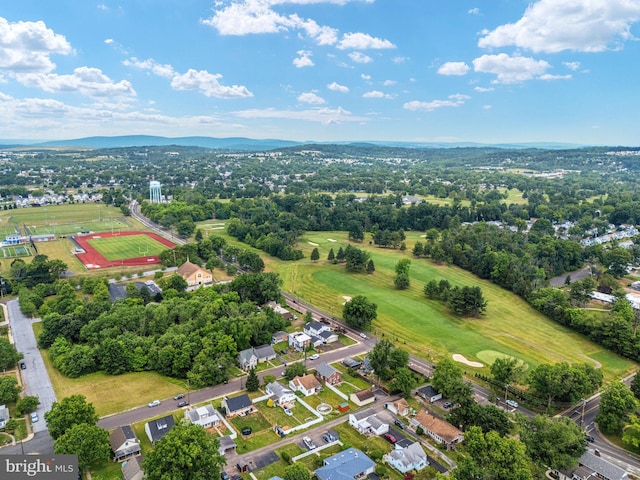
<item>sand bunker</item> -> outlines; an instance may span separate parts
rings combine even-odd
[[[459,362],[471,367],[481,368],[483,365],[482,363],[468,360],[462,355],[460,354],[453,354],[453,357],[452,355],[454,361]]]
[[[330,242],[336,242],[337,240],[329,238],[327,240]]]
[[[343,298],[345,301],[343,304],[343,305],[352,300],[352,297],[350,296],[343,296]]]
[[[309,241],[308,244],[312,245],[313,246],[319,246],[319,244],[314,242]]]

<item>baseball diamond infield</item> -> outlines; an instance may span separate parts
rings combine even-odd
[[[141,266],[161,263],[158,255],[151,255],[113,260],[108,260],[89,243],[90,240],[118,237],[131,237],[139,235],[144,235],[165,246],[170,249],[176,246],[172,242],[154,233],[138,231],[127,231],[123,232],[105,232],[71,237],[72,240],[83,253],[74,252],[79,260],[84,264],[87,269],[92,269],[123,266]]]

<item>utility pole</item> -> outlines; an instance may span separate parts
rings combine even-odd
[[[586,404],[586,400],[584,399],[582,399],[582,408],[580,422],[580,426],[583,426],[584,421],[584,417]]]
[[[509,384],[505,384],[505,399],[504,397],[505,403],[505,410],[507,406],[507,400],[508,390]]]

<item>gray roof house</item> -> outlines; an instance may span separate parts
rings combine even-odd
[[[418,471],[429,465],[427,456],[419,442],[414,442],[403,448],[399,448],[397,447],[383,457],[386,462],[403,474],[412,470]]]
[[[258,362],[258,358],[255,353],[253,347],[245,350],[239,351],[237,359],[239,364],[241,368],[245,370],[249,370],[256,367]]]
[[[416,393],[419,396],[423,398],[431,403],[433,403],[438,400],[442,399],[442,395],[439,391],[429,384],[418,389]]]
[[[273,382],[266,385],[265,392],[270,395],[275,404],[285,408],[292,406],[295,404],[296,395],[292,390],[277,382]]]
[[[139,454],[141,450],[139,441],[130,425],[124,425],[116,428],[109,436],[109,441],[114,454],[113,461],[120,461],[127,457]]]
[[[630,478],[628,472],[622,468],[609,462],[591,451],[586,451],[580,458],[578,467],[572,471],[560,470],[555,471],[559,480],[591,480],[595,479],[608,480],[625,480]]]
[[[8,420],[9,420],[10,416],[8,408],[4,405],[0,405],[0,428],[4,428],[5,427]]]
[[[389,425],[379,419],[373,409],[369,408],[364,410],[349,414],[349,424],[359,432],[366,435],[370,434],[375,435],[381,435],[388,432],[389,428]]]
[[[271,345],[264,345],[253,348],[257,358],[259,363],[265,362],[276,358],[276,353]]]
[[[338,385],[342,383],[342,373],[338,370],[325,362],[319,363],[316,368],[316,375],[318,378],[320,380],[331,385]]]
[[[314,472],[319,480],[352,480],[361,478],[369,474],[374,472],[376,463],[368,457],[361,451],[352,447],[325,459],[324,465]]]
[[[205,428],[209,428],[217,425],[221,420],[217,412],[216,412],[211,404],[187,410],[184,413],[186,419],[191,423],[203,426]]]
[[[123,476],[125,480],[142,480],[144,477],[144,471],[142,467],[143,456],[135,456],[128,459],[123,463],[121,467]]]
[[[224,455],[228,450],[232,450],[236,448],[236,444],[232,438],[228,435],[225,435],[219,438],[219,454]]]
[[[256,408],[247,394],[243,394],[238,396],[230,398],[224,398],[222,401],[222,406],[225,410],[227,417],[232,417],[242,415],[247,415],[256,411]]]
[[[175,421],[173,415],[168,415],[158,419],[150,421],[145,424],[145,431],[149,439],[152,444],[156,442],[165,436],[171,429],[175,425]]]

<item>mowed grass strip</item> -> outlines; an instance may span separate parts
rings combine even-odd
[[[89,244],[108,260],[112,261],[117,260],[146,256],[159,255],[162,251],[167,250],[167,247],[149,236],[143,234],[139,235],[134,235],[118,236],[102,238],[95,238],[87,240]]]

